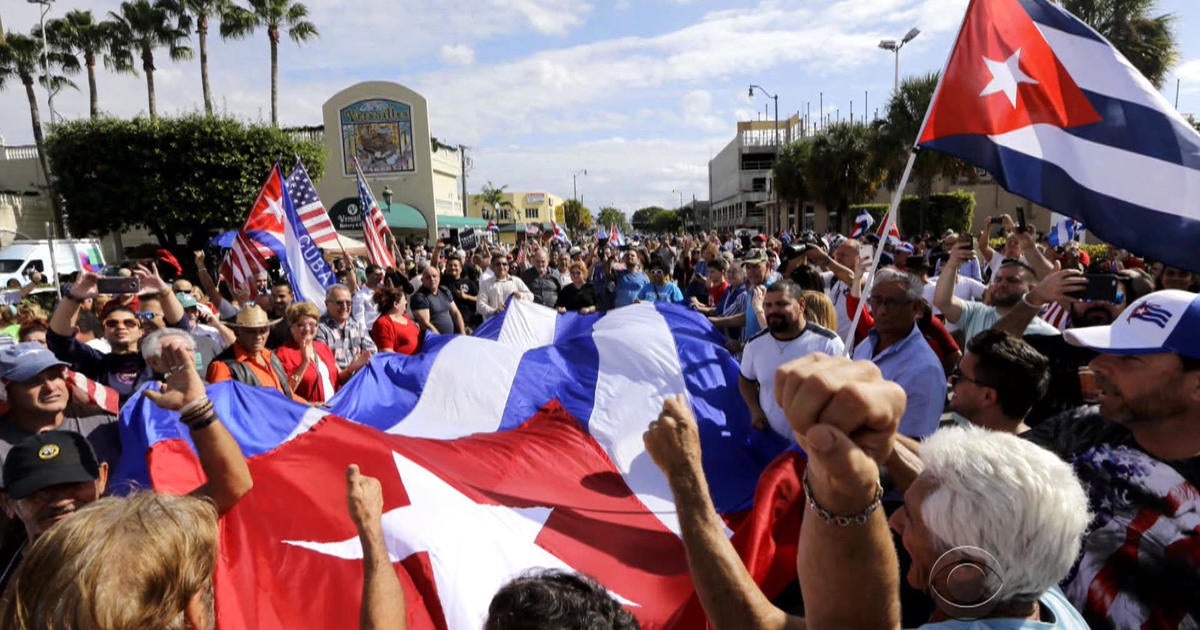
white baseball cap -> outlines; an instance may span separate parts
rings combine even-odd
[[[1102,353],[1127,355],[1172,352],[1194,358],[1200,358],[1200,294],[1180,290],[1161,290],[1142,297],[1126,307],[1111,325],[1068,329],[1063,332],[1064,338],[1073,345],[1087,347]]]

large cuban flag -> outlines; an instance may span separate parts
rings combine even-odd
[[[918,142],[921,146],[952,154],[989,171],[1004,188],[1083,222],[1101,238],[1142,255],[1188,269],[1200,270],[1200,179],[1200,136],[1128,61],[1092,29],[1049,0],[972,0]]]
[[[669,485],[645,452],[641,435],[667,396],[686,392],[697,416],[711,494],[752,577],[771,595],[793,578],[800,513],[799,457],[777,435],[753,430],[736,386],[737,366],[704,318],[674,305],[633,305],[601,315],[564,315],[524,301],[513,301],[503,315],[488,321],[477,337],[431,335],[418,355],[380,354],[335,396],[328,411],[292,403],[271,390],[227,382],[209,386],[209,397],[248,457],[255,487],[222,521],[217,601],[221,628],[355,627],[361,586],[361,550],[345,508],[344,467],[353,462],[384,483],[386,541],[405,589],[412,628],[480,629],[492,594],[507,580],[535,566],[577,570],[596,577],[649,628],[701,628],[705,621],[689,577]],[[121,482],[136,481],[166,491],[188,491],[202,481],[186,432],[175,415],[160,411],[139,394],[128,402],[121,416],[125,455],[114,476]]]

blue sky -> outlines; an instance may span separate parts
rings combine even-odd
[[[877,48],[880,39],[898,38],[915,25],[923,32],[901,52],[901,76],[941,69],[968,0],[769,0],[730,2],[695,0],[410,0],[307,0],[322,38],[299,47],[287,40],[281,44],[280,110],[283,125],[319,125],[323,100],[348,85],[363,80],[395,80],[424,94],[430,102],[432,133],[444,142],[468,144],[474,165],[468,172],[468,191],[476,194],[487,180],[514,190],[571,195],[572,172],[589,171],[578,179],[579,193],[589,208],[614,205],[628,212],[646,205],[676,206],[681,191],[685,200],[707,198],[707,161],[733,137],[736,121],[771,117],[768,98],[747,98],[747,85],[756,83],[779,96],[780,118],[810,106],[815,115],[822,92],[827,113],[847,118],[852,100],[856,119],[862,115],[865,93],[870,115],[883,106],[893,82],[893,56]],[[244,119],[261,120],[269,116],[269,60],[265,32],[243,41],[210,40],[210,74],[218,108]],[[1181,62],[1164,86],[1164,93],[1173,103],[1177,76],[1182,79],[1179,110],[1200,115],[1200,4],[1192,0],[1158,0],[1158,10],[1176,14]],[[198,61],[174,63],[162,58],[155,73],[160,115],[201,109]],[[130,116],[146,111],[144,79],[100,72],[101,108],[115,115]],[[17,84],[0,93],[0,132],[10,144],[29,143],[32,137],[24,90]],[[37,6],[12,0],[0,8],[7,29],[27,32],[37,19]],[[65,119],[87,115],[86,81],[79,76],[82,92],[66,91],[55,98],[55,110]],[[56,0],[51,16],[82,7],[103,15],[120,5],[116,0]]]

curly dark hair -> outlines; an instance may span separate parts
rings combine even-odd
[[[490,603],[485,630],[639,630],[640,626],[632,614],[622,608],[599,583],[583,575],[559,570],[548,569],[531,571],[511,581],[499,590]]]
[[[376,289],[372,299],[380,314],[387,314],[402,299],[407,297],[402,290],[390,286],[382,285]]]

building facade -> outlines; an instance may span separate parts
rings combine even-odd
[[[524,234],[530,225],[535,225],[541,230],[551,229],[551,219],[560,224],[564,225],[564,198],[547,192],[507,192],[503,192],[503,202],[498,209],[483,202],[481,195],[470,195],[467,214],[468,218],[475,218],[485,221],[494,221],[500,232],[500,240],[511,243],[516,241],[519,234]]]

